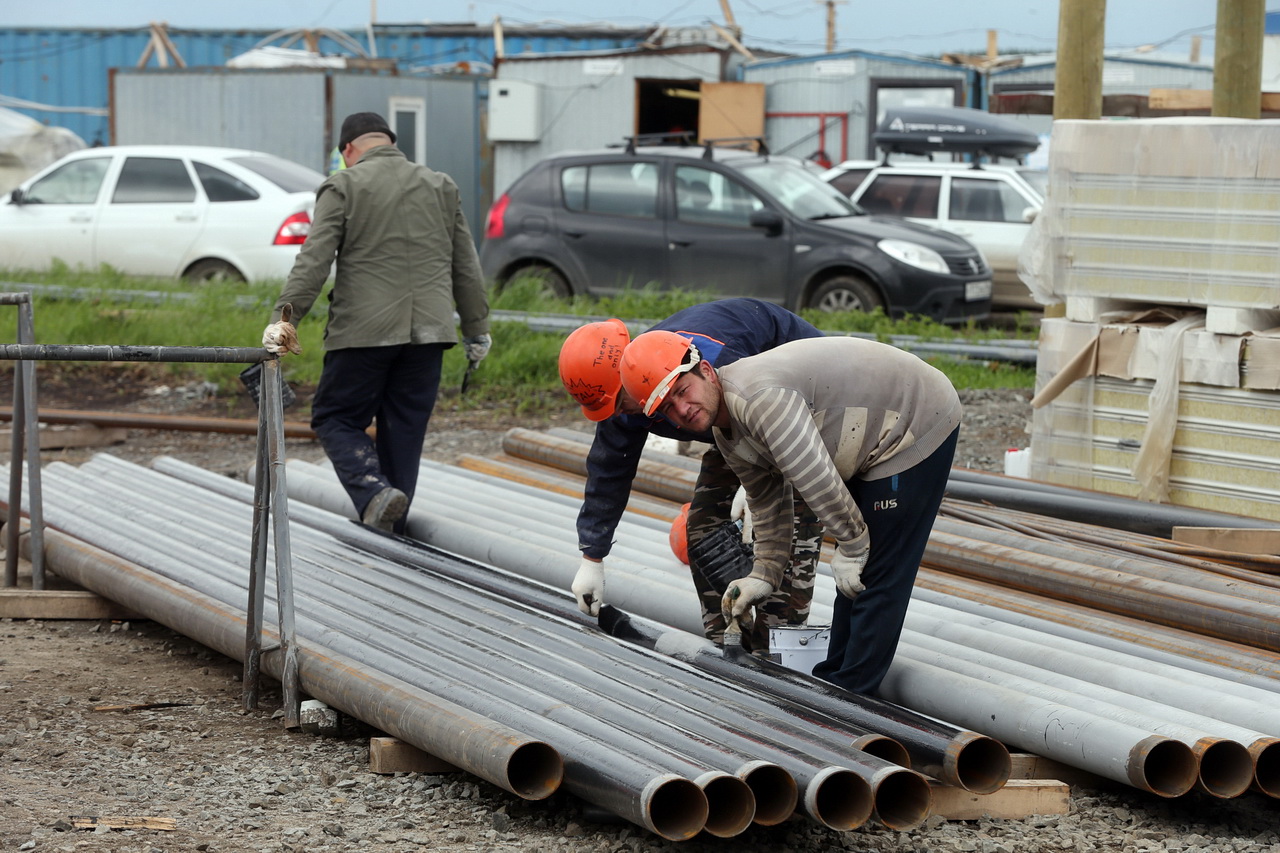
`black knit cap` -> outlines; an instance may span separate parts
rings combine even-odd
[[[342,150],[355,139],[367,133],[381,133],[387,135],[394,144],[396,137],[382,116],[373,112],[362,112],[349,115],[343,121],[337,150]]]

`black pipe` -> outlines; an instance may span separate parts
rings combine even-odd
[[[606,633],[671,655],[704,671],[806,704],[834,718],[855,725],[873,727],[903,744],[911,755],[913,769],[973,793],[991,793],[1003,787],[1012,771],[1012,763],[1006,748],[993,738],[954,727],[886,701],[853,693],[816,678],[746,654],[731,660],[708,652],[702,644],[691,644],[677,631],[658,632],[644,627],[608,604],[601,609],[600,624]]]

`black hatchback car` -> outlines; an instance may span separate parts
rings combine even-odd
[[[889,316],[924,315],[947,323],[984,318],[990,313],[991,272],[979,250],[961,237],[896,218],[869,215],[794,158],[708,146],[644,146],[551,157],[536,164],[496,200],[488,214],[480,256],[485,275],[500,286],[519,276],[537,277],[558,295],[609,295],[655,282],[662,287],[765,299],[791,309],[870,310],[880,306]]]

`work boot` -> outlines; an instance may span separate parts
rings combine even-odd
[[[396,524],[406,515],[409,502],[407,496],[399,490],[393,487],[387,487],[376,494],[363,511],[361,520],[366,525],[392,533]]]

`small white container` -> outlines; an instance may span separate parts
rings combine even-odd
[[[1031,449],[1017,449],[1011,448],[1006,453],[1004,464],[1004,472],[1006,476],[1029,478],[1030,474],[1031,454]]]
[[[830,639],[830,626],[813,627],[807,626],[782,626],[770,628],[770,659],[788,668],[810,675],[815,665],[826,658]]]

